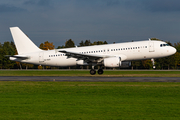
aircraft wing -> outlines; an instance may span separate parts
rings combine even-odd
[[[70,58],[77,58],[79,60],[83,60],[87,62],[92,62],[97,61],[104,58],[112,57],[113,56],[105,55],[101,55],[87,54],[83,54],[76,52],[68,51],[64,50],[60,50],[57,52],[61,52],[66,54],[66,56],[68,56]]]

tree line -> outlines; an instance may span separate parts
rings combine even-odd
[[[31,64],[21,63],[8,60],[10,59],[5,55],[17,55],[17,51],[14,42],[8,42],[8,41],[1,44],[0,42],[0,69],[38,69],[36,68],[40,69],[43,67],[41,66]],[[177,50],[177,51],[174,55],[167,57],[156,59],[155,58],[155,63],[156,69],[180,69],[180,42],[174,43],[173,45],[169,42],[167,42],[170,46],[174,46]],[[152,64],[151,60],[141,60],[137,61],[132,61],[131,63],[131,67],[128,69],[152,69]],[[96,45],[109,44],[105,41],[96,41],[92,43],[90,40],[86,40],[84,41],[82,40],[77,47],[87,46]],[[56,48],[55,47],[52,42],[46,41],[45,42],[40,44],[39,47],[40,49],[47,50],[51,50]],[[76,47],[74,41],[72,39],[66,40],[65,45],[59,46],[56,49],[58,49]],[[56,69],[60,67],[52,67],[46,66],[47,69],[52,68],[50,69],[56,68]],[[150,39],[153,40],[158,40],[160,39],[152,38]],[[72,68],[76,68],[78,67],[74,67]]]

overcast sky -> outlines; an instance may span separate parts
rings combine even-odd
[[[123,42],[135,40],[146,40],[149,38],[155,37],[159,39],[173,43],[180,42],[180,0],[0,0],[0,42],[9,41],[13,40],[10,33],[9,28],[10,27],[18,26],[24,32],[25,32],[34,43],[39,46],[41,43],[46,41],[53,42],[56,47],[60,45],[64,45],[65,41],[71,38],[77,46],[83,40],[91,40],[91,42],[98,41],[107,41],[108,43],[119,42]]]

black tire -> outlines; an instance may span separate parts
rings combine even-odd
[[[96,74],[96,70],[92,69],[91,68],[90,73],[91,75],[95,75]]]
[[[99,76],[100,75],[104,73],[103,69],[99,69],[98,72]]]

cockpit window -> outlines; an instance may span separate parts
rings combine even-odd
[[[169,44],[160,44],[160,48],[161,47],[169,46]]]

